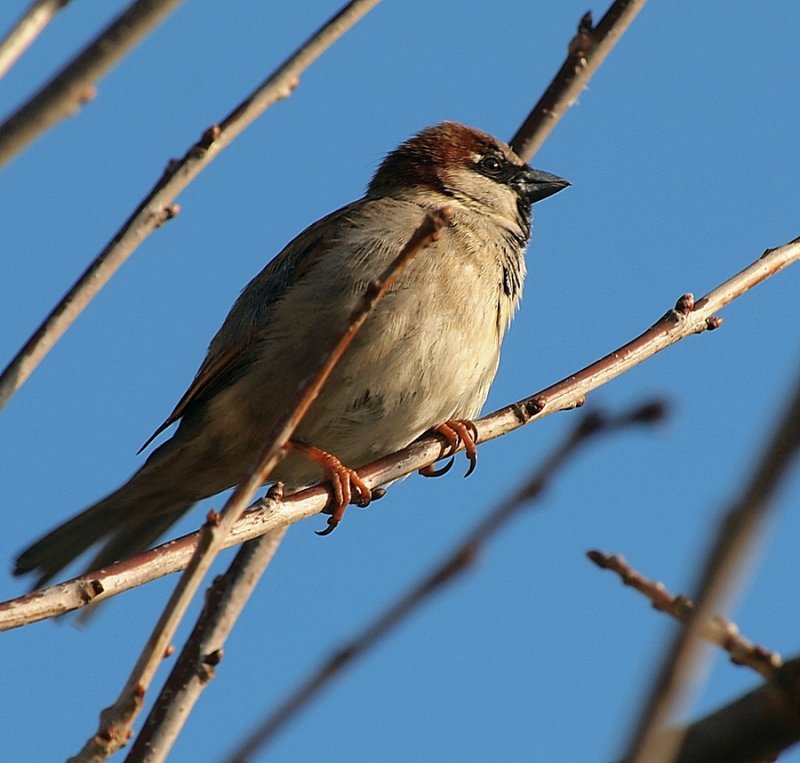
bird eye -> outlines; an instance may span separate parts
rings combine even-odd
[[[480,159],[477,165],[477,169],[483,174],[495,178],[502,174],[506,163],[500,158],[493,154],[489,154]]]

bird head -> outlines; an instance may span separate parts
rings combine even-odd
[[[567,187],[569,182],[550,173],[531,168],[505,143],[485,132],[451,121],[446,121],[426,128],[401,144],[384,159],[368,187],[367,197],[389,196],[417,200],[421,198],[432,204],[456,204],[483,214],[524,225],[529,220],[531,205]]]

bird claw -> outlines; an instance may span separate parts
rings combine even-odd
[[[325,529],[321,531],[314,531],[318,536],[323,537],[328,535],[332,533],[334,529],[338,526],[339,520],[334,521],[334,516],[329,516],[328,523]]]
[[[445,465],[437,468],[434,464],[430,464],[418,470],[419,474],[425,477],[440,477],[450,471],[455,461],[455,456],[451,456]]]
[[[326,475],[330,480],[333,488],[334,498],[334,507],[327,521],[327,527],[322,531],[315,531],[317,535],[324,536],[329,535],[340,523],[349,504],[354,503],[360,507],[365,507],[369,505],[372,495],[370,488],[362,481],[356,471],[343,465],[340,461],[330,454],[326,454],[327,458],[325,467]],[[354,500],[354,488],[358,494],[358,498]]]
[[[330,480],[333,492],[333,508],[329,509],[330,515],[327,521],[327,527],[321,531],[315,531],[317,535],[324,536],[329,535],[340,523],[349,504],[354,503],[362,508],[368,506],[372,498],[372,491],[363,481],[355,470],[343,465],[339,459],[327,452],[309,445],[293,441],[291,445],[316,463],[322,468],[326,478]],[[358,497],[354,500],[354,493],[358,493]]]
[[[463,445],[469,465],[464,477],[470,476],[475,469],[477,462],[477,446],[478,434],[476,425],[469,419],[457,420],[453,419],[445,422],[433,428],[433,431],[443,436],[447,440],[448,448],[454,452],[459,446]],[[432,464],[418,471],[424,476],[441,476],[451,469],[454,460],[453,456],[446,466],[436,469]]]

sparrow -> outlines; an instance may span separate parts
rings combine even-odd
[[[269,478],[289,486],[304,486],[331,475],[340,481],[336,499],[346,506],[355,490],[364,504],[370,494],[353,469],[403,448],[430,429],[440,431],[452,445],[461,442],[474,454],[474,425],[469,421],[479,413],[496,373],[503,337],[519,304],[526,271],[524,255],[531,233],[532,204],[560,191],[570,183],[552,174],[531,168],[503,142],[486,133],[455,122],[443,122],[420,131],[384,157],[362,197],[314,223],[291,242],[244,288],[215,337],[187,392],[144,447],[176,421],[177,429],[124,485],[44,536],[16,558],[15,575],[38,572],[38,588],[95,544],[103,542],[87,572],[147,549],[198,501],[236,485],[265,444],[265,439],[288,410],[297,388],[310,373],[319,354],[333,345],[369,284],[392,261],[429,212],[449,206],[451,218],[438,239],[415,257],[367,320],[292,437],[292,449]]]

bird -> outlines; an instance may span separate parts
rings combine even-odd
[[[14,575],[39,573],[34,588],[41,587],[91,548],[101,544],[86,572],[134,555],[153,545],[193,504],[239,483],[276,424],[288,413],[294,393],[343,330],[370,282],[390,263],[430,212],[449,207],[449,221],[436,240],[411,261],[358,333],[293,435],[291,451],[268,478],[292,487],[309,485],[332,473],[345,481],[344,502],[357,493],[359,503],[369,502],[369,491],[353,470],[405,447],[429,430],[440,431],[452,445],[461,442],[474,453],[474,418],[481,410],[498,367],[501,343],[519,304],[526,273],[525,254],[531,233],[532,205],[570,185],[564,178],[530,167],[507,144],[485,132],[450,120],[423,129],[384,156],[362,197],[319,219],[291,241],[242,291],[215,336],[189,388],[143,448],[175,422],[179,423],[171,437],[158,446],[125,484],[42,537],[17,556]]]

